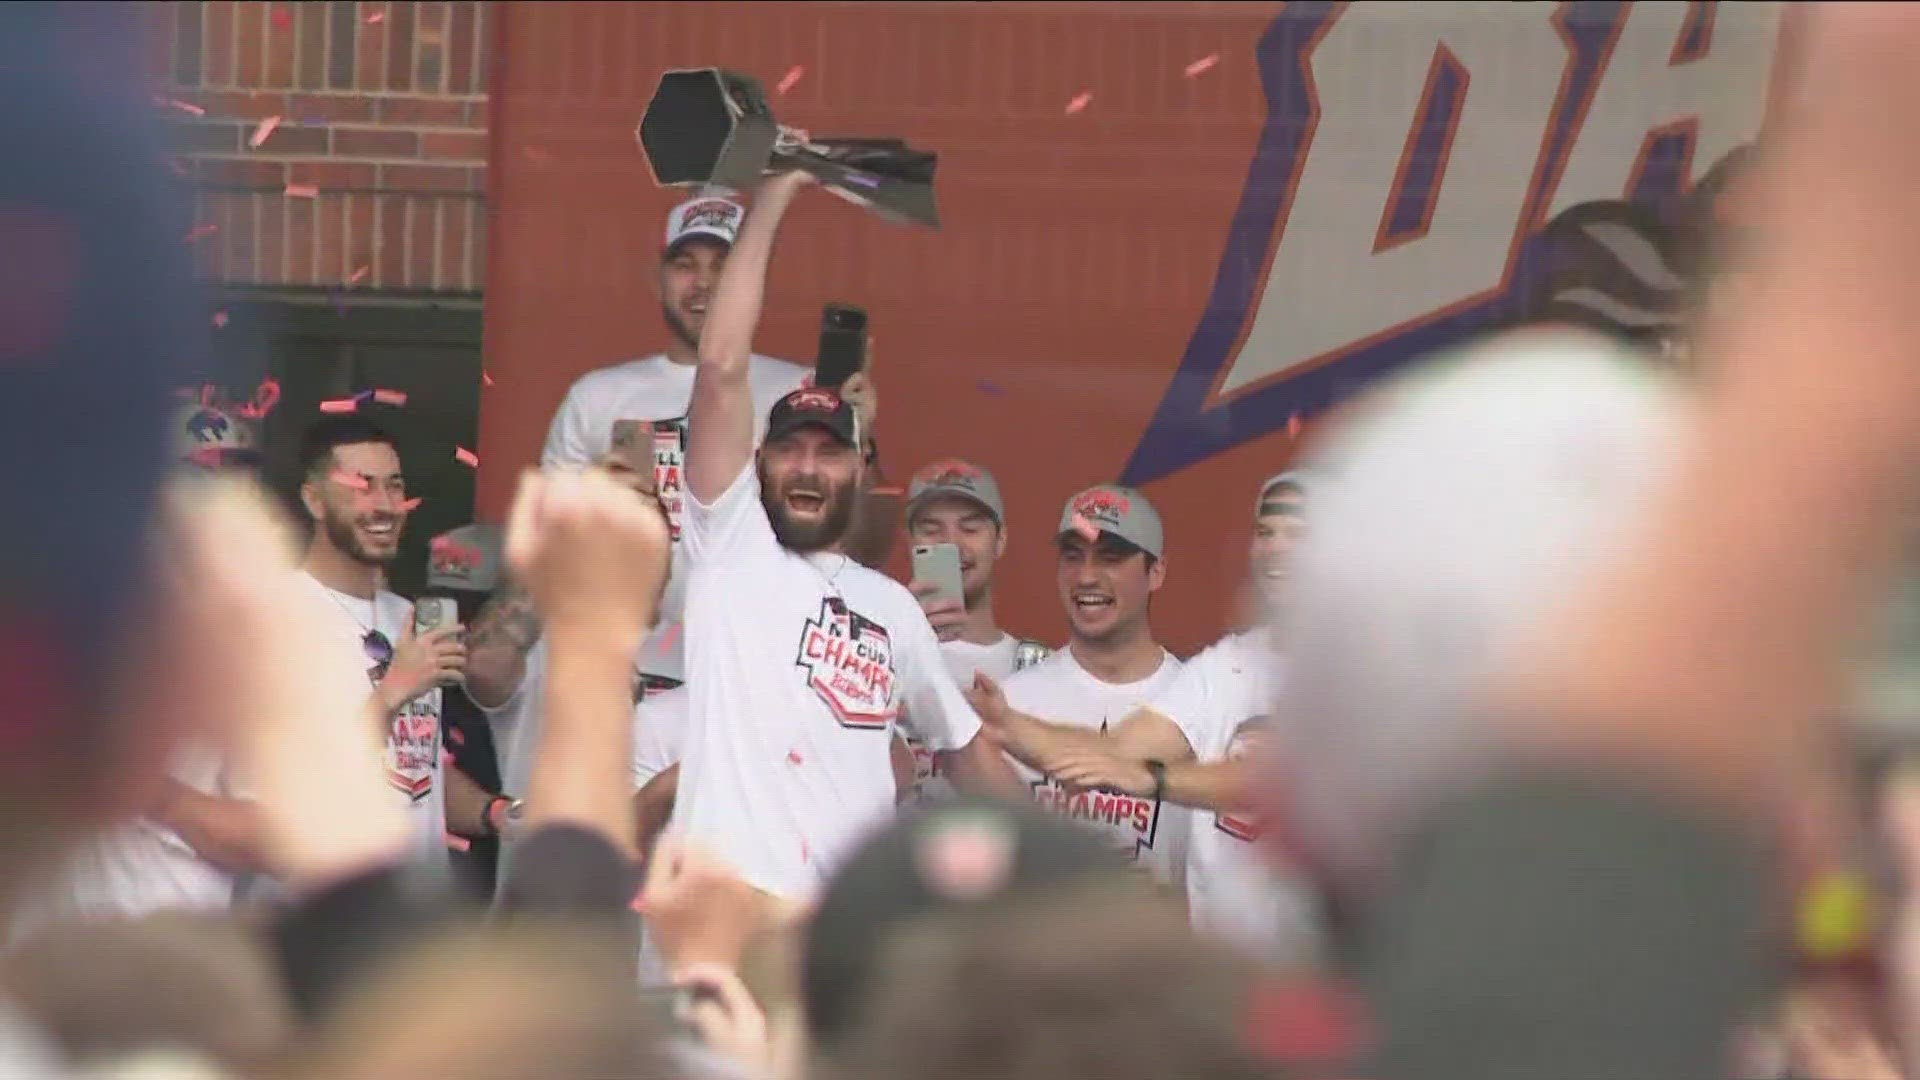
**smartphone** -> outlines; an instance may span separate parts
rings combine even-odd
[[[949,544],[915,545],[912,549],[913,576],[916,581],[934,584],[938,590],[932,596],[936,599],[964,600],[963,578],[959,552],[957,546]]]
[[[638,471],[652,468],[652,425],[649,421],[630,419],[617,419],[612,425],[609,449],[609,455],[629,467]]]
[[[838,388],[865,366],[868,325],[868,314],[862,308],[838,304],[829,304],[824,307],[814,385],[829,388]]]
[[[424,596],[414,602],[414,635],[418,637],[442,626],[456,624],[459,620],[457,601],[450,597]]]

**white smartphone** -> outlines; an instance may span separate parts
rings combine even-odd
[[[442,626],[456,624],[459,620],[457,601],[450,597],[424,596],[416,600],[414,606],[414,635],[418,637]]]
[[[932,598],[964,600],[963,574],[957,546],[952,544],[934,544],[930,545],[915,545],[912,549],[912,562],[913,576],[916,581],[933,584],[937,589]]]

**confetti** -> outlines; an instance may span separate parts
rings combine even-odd
[[[683,626],[681,622],[676,621],[669,626],[665,632],[660,647],[662,651],[671,650],[674,644],[678,639],[682,631]]]
[[[1083,91],[1068,103],[1065,110],[1066,115],[1073,115],[1082,111],[1089,105],[1093,97],[1092,91]]]
[[[782,96],[794,87],[804,76],[805,70],[803,66],[795,65],[789,69],[777,85],[777,93]]]
[[[362,491],[369,491],[371,486],[367,478],[349,473],[342,470],[335,470],[328,475],[331,481],[351,489]]]
[[[1100,529],[1082,514],[1077,511],[1072,515],[1071,527],[1089,543],[1096,543],[1100,535]]]
[[[316,185],[288,183],[285,187],[283,192],[287,197],[311,199],[317,198],[319,191]]]
[[[1218,64],[1220,57],[1218,53],[1214,53],[1194,61],[1184,68],[1186,78],[1193,78],[1209,70]]]
[[[214,312],[212,319],[212,325],[217,328],[223,328],[228,325],[229,319],[228,313],[223,310]]]
[[[194,243],[206,236],[218,231],[218,224],[208,223],[197,226],[186,235],[185,242]]]
[[[165,104],[170,107],[197,117],[204,116],[206,111],[203,107],[182,100],[169,98],[165,100]]]
[[[370,272],[370,265],[364,264],[354,270],[347,280],[347,284],[354,284],[366,279]]]
[[[1287,425],[1287,432],[1289,439],[1297,438],[1300,432],[1301,427],[1299,415],[1297,413],[1290,415]]]
[[[250,148],[259,148],[270,136],[279,125],[282,119],[280,115],[273,115],[262,119],[249,138],[248,143]]]
[[[463,447],[456,447],[454,456],[456,460],[472,468],[477,468],[480,462],[476,454]]]
[[[406,392],[382,389],[375,389],[372,394],[373,400],[379,403],[398,407],[407,405],[408,396]]]
[[[290,28],[292,24],[292,15],[285,7],[277,6],[272,10],[271,24],[275,29],[282,30]]]
[[[450,727],[446,728],[445,735],[447,741],[456,746],[465,746],[465,737],[463,732],[457,727]]]
[[[492,387],[494,383],[489,374],[483,370],[482,375],[483,387]]]
[[[804,757],[796,750],[790,750],[787,756],[788,763],[796,766],[800,766],[804,764]]]
[[[368,25],[377,25],[383,22],[385,18],[385,11],[375,11],[366,16],[365,23]]]
[[[875,486],[870,489],[870,494],[882,496],[899,496],[905,494],[904,489],[898,486]]]
[[[416,497],[402,501],[399,508],[402,513],[412,513],[422,502],[424,497]]]
[[[470,850],[471,842],[467,839],[450,832],[446,832],[445,837],[446,846],[453,851],[466,852]]]
[[[630,909],[636,913],[645,914],[646,908],[644,893],[644,882],[641,887],[636,892],[629,904]]]
[[[357,411],[359,403],[355,398],[324,400],[320,403],[320,411],[324,413],[351,413]]]

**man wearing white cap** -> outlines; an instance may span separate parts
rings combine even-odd
[[[1099,485],[1081,492],[1066,502],[1057,533],[1056,585],[1070,625],[1068,647],[1007,679],[1003,688],[987,675],[977,675],[968,696],[990,730],[998,733],[1036,800],[1044,807],[1093,826],[1164,884],[1177,885],[1183,877],[1189,811],[1166,803],[1152,791],[1140,794],[1067,787],[1019,736],[1021,727],[1039,726],[1031,717],[1044,716],[1084,741],[1103,746],[1102,734],[1168,690],[1181,670],[1181,662],[1155,639],[1148,614],[1152,595],[1165,581],[1161,518],[1141,491],[1113,485]]]
[[[992,473],[968,461],[948,458],[934,461],[916,472],[909,485],[905,520],[914,545],[952,544],[958,549],[962,574],[962,599],[935,598],[933,583],[915,581],[911,586],[941,642],[940,649],[951,673],[962,687],[970,687],[977,672],[999,680],[1044,659],[1052,651],[1039,642],[1010,635],[996,624],[993,606],[993,573],[1007,546],[1004,504]],[[952,794],[935,757],[921,741],[909,734],[905,741],[914,758],[914,801],[928,801]]]

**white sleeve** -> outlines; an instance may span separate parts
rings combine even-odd
[[[932,749],[943,752],[963,749],[976,738],[982,724],[947,668],[936,636],[918,605],[909,599],[903,606],[907,614],[895,646],[904,697],[904,714],[911,717],[909,734]]]
[[[569,389],[551,422],[541,456],[541,467],[581,467],[591,463],[595,456],[589,443],[589,434],[592,422],[580,382],[576,381]]]
[[[1221,691],[1231,690],[1230,681],[1236,679],[1221,644],[1216,643],[1186,662],[1167,687],[1148,707],[1174,723],[1184,736],[1197,757],[1205,758],[1210,748],[1224,746],[1223,733],[1247,717],[1230,715],[1234,694]]]
[[[689,568],[712,565],[728,557],[777,553],[780,549],[760,497],[760,484],[753,458],[749,456],[738,475],[721,495],[710,504],[702,503],[689,487],[685,490],[681,542]]]
[[[633,758],[631,771],[633,788],[636,792],[655,776],[673,766],[683,756],[689,696],[682,686],[670,690],[643,698],[633,710]]]

